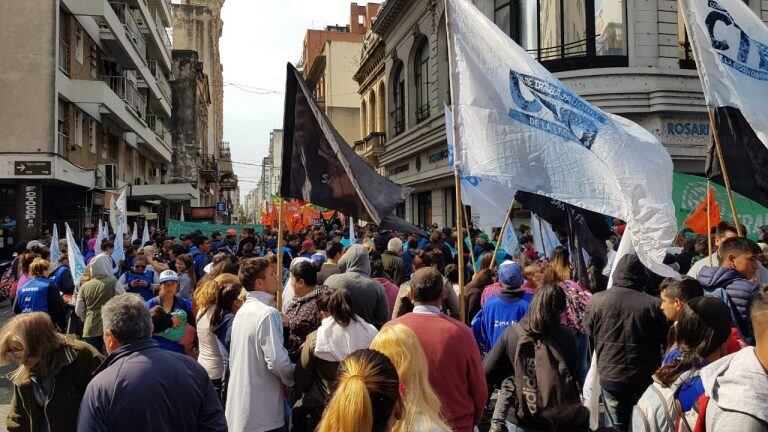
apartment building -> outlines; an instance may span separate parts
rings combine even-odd
[[[17,243],[39,236],[42,229],[54,223],[68,222],[74,230],[93,225],[108,205],[104,194],[130,184],[129,211],[157,213],[162,222],[166,202],[163,189],[154,186],[164,183],[171,158],[171,139],[167,127],[171,112],[171,92],[168,80],[171,70],[171,42],[166,29],[172,25],[169,0],[27,0],[4,3],[0,21],[0,101],[0,189],[1,255]],[[185,190],[176,195],[191,195],[193,191]]]

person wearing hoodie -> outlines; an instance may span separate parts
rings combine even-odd
[[[718,253],[721,260],[719,267],[705,267],[699,272],[698,279],[707,294],[718,296],[731,308],[733,323],[745,338],[749,339],[752,333],[749,324],[749,310],[750,304],[760,291],[759,285],[753,282],[756,276],[759,263],[755,249],[755,244],[748,239],[735,237],[724,240],[718,248]]]
[[[612,288],[593,295],[584,318],[584,323],[590,339],[590,346],[594,347],[597,358],[597,367],[606,404],[605,419],[607,425],[613,425],[622,431],[628,430],[633,407],[651,383],[653,373],[661,363],[669,324],[660,307],[660,300],[645,293],[649,280],[646,269],[635,254],[622,256],[614,268]]]
[[[84,321],[83,328],[83,339],[103,353],[104,347],[101,307],[109,300],[116,295],[116,289],[117,281],[113,274],[111,257],[103,253],[94,257],[89,266],[91,278],[80,287],[77,297],[75,311],[77,315]]]
[[[381,253],[381,259],[385,276],[389,280],[393,283],[398,286],[405,282],[405,268],[401,254],[403,250],[402,242],[398,237],[393,237],[388,241],[386,250]]]
[[[530,305],[529,301],[524,298],[525,293],[521,287],[523,276],[519,265],[515,262],[507,261],[500,265],[498,270],[499,282],[503,285],[500,293],[489,298],[472,320],[471,326],[476,340],[484,352],[490,352],[505,329],[520,321],[528,312]]]
[[[388,302],[384,288],[375,280],[370,277],[371,271],[370,266],[369,251],[362,245],[356,244],[351,246],[339,261],[339,268],[342,273],[330,276],[326,280],[325,285],[331,288],[343,288],[348,291],[350,298],[353,312],[368,322],[379,328],[389,320],[389,309]]]
[[[765,432],[768,427],[768,295],[760,294],[752,303],[750,313],[757,346],[745,348],[732,355],[723,358],[710,364],[700,372],[705,394],[709,399],[706,405],[704,422],[707,431],[728,432]]]
[[[376,328],[352,312],[351,298],[347,290],[341,288],[326,290],[319,296],[317,304],[323,318],[320,327],[314,332],[309,334],[303,346],[294,374],[295,389],[302,394],[300,401],[293,408],[293,430],[297,432],[314,431],[335,388],[338,369],[341,362],[355,351],[366,348],[370,345],[377,333]]]

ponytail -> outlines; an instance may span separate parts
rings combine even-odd
[[[347,290],[343,288],[335,288],[323,292],[318,299],[318,306],[319,310],[327,312],[331,315],[336,322],[346,328],[352,320],[356,320],[355,316],[352,310],[351,302],[351,298]]]
[[[345,359],[340,368],[337,387],[332,398],[326,408],[317,430],[319,432],[385,432],[397,402],[400,398],[398,375],[394,366],[386,356],[375,350],[364,349],[355,352]]]

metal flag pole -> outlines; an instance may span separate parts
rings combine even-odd
[[[708,254],[709,266],[712,267],[712,253],[711,218],[711,212],[710,185],[710,180],[707,180],[707,188],[705,198],[707,201],[706,211],[707,213],[707,228]]]
[[[453,66],[451,59],[456,59],[455,48],[451,39],[452,29],[452,25],[448,10],[448,0],[445,0],[444,4],[446,23],[446,29],[447,45],[449,57],[449,82],[451,101],[451,110],[453,133],[454,171],[455,191],[455,206],[457,225],[457,230],[460,238],[457,244],[459,282],[459,297],[460,309],[459,313],[461,322],[466,322],[465,283],[465,273],[464,250],[462,214],[463,202],[461,196],[461,184],[459,167],[460,161],[460,155],[458,145],[458,125],[456,113],[457,100]]]
[[[711,125],[712,132],[715,143],[716,150],[727,194],[738,236],[742,237],[743,235],[734,202],[729,178],[723,157],[723,154],[721,146],[717,127],[715,121],[712,107],[708,107],[709,120]]]
[[[282,197],[278,199],[279,207],[278,235],[277,248],[277,272],[278,286],[276,294],[277,311],[282,311],[282,283],[283,267],[282,263],[283,253],[283,233],[284,229],[283,210],[284,205]]]
[[[499,233],[499,237],[495,246],[489,269],[493,269],[495,265],[496,261],[496,257],[500,249],[504,233],[509,222],[511,218],[513,209],[515,202],[514,198],[510,204],[510,205],[506,214],[505,219],[502,225],[501,230]]]

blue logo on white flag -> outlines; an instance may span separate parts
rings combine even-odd
[[[606,116],[591,106],[580,97],[558,83],[549,82],[542,79],[510,70],[509,79],[509,86],[512,99],[519,110],[514,108],[509,108],[509,116],[513,119],[529,126],[560,137],[566,140],[574,142],[588,149],[593,145],[598,133],[598,126],[607,123]],[[533,95],[535,99],[527,99],[522,92],[521,83]],[[546,112],[541,109],[546,108],[551,114],[552,119],[545,119]]]
[[[713,49],[717,50],[719,59],[722,63],[741,73],[757,80],[768,81],[768,46],[750,37],[736,22],[733,16],[723,7],[717,1],[709,0],[708,5],[712,10],[707,16],[705,22]],[[757,54],[758,65],[750,64],[750,56],[753,46]],[[736,58],[732,57],[733,53],[728,53],[733,47],[738,47]],[[753,55],[752,64],[756,60]]]

